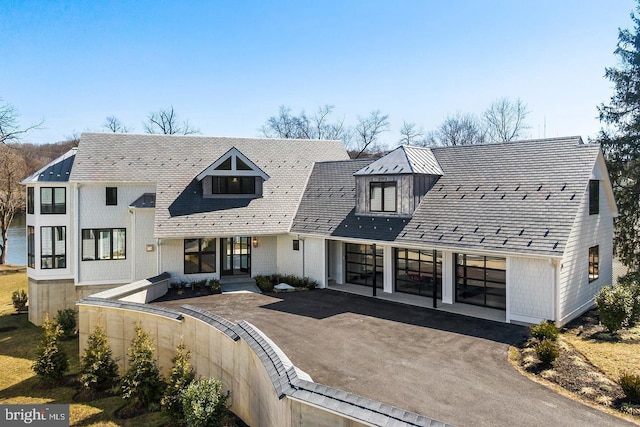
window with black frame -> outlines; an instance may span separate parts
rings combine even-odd
[[[66,188],[62,187],[42,187],[40,190],[40,203],[41,207],[40,214],[66,214]]]
[[[396,182],[370,182],[370,212],[396,212],[397,208],[397,199]]]
[[[34,187],[27,187],[27,214],[34,214]]]
[[[27,229],[27,266],[30,268],[35,268],[35,226],[28,226]]]
[[[184,239],[184,274],[207,273],[212,273],[216,271],[216,244],[214,238],[201,238],[197,239]]]
[[[41,229],[41,269],[55,269],[66,268],[66,227],[62,226],[43,226]]]
[[[506,259],[498,257],[472,255],[464,254],[455,254],[456,272],[456,301],[476,305],[506,310]]]
[[[212,194],[222,195],[225,194],[251,195],[255,194],[255,177],[251,176],[212,176]]]
[[[396,248],[395,253],[395,291],[430,297],[433,297],[434,287],[436,290],[436,298],[442,299],[442,253],[435,250],[428,251]]]
[[[82,229],[82,261],[108,260],[119,260],[126,259],[126,229],[122,228],[116,228],[112,229]]]
[[[383,251],[382,247],[376,246],[374,254],[374,245],[366,245],[347,243],[345,244],[346,266],[346,282],[360,285],[373,286],[374,278],[376,282],[376,288],[383,288]]]

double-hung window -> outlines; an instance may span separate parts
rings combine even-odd
[[[40,214],[66,214],[66,188],[62,187],[42,187],[40,190],[40,203],[41,207]]]
[[[396,204],[396,182],[372,182],[370,185],[370,210],[373,212],[396,212],[397,209]]]
[[[43,226],[41,229],[41,269],[51,269],[66,268],[66,227],[62,226]]]
[[[82,261],[101,260],[118,260],[126,258],[126,228],[115,228],[111,229],[82,229]]]

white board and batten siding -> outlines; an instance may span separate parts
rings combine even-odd
[[[604,286],[612,283],[613,235],[613,217],[615,210],[607,196],[603,179],[606,173],[601,154],[594,167],[591,179],[600,179],[599,192],[599,215],[589,215],[589,199],[588,188],[585,189],[580,206],[570,233],[560,267],[558,296],[559,304],[557,323],[562,325],[577,317],[592,306],[594,302],[593,296]],[[589,247],[599,246],[599,278],[589,282]]]

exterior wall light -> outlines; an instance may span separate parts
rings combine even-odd
[[[258,247],[258,241],[257,237],[253,237],[252,242],[252,246],[255,247],[253,248]]]
[[[152,244],[147,244],[146,247],[146,252],[154,252],[155,248],[156,247]]]

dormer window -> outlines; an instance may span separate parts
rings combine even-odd
[[[396,182],[370,182],[370,210],[373,212],[396,212],[396,201],[397,199]]]
[[[196,177],[202,182],[203,194],[204,197],[262,197],[262,183],[270,178],[261,169],[234,147],[222,156]]]

